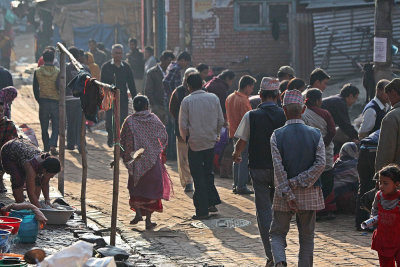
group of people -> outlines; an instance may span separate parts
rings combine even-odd
[[[289,66],[282,66],[275,77],[262,77],[257,95],[254,90],[257,80],[248,74],[240,77],[236,91],[232,90],[235,73],[227,69],[214,77],[209,77],[209,67],[203,63],[191,68],[191,55],[185,51],[176,56],[170,51],[163,51],[158,61],[151,47],[146,47],[143,54],[137,47],[136,39],[129,40],[130,52],[124,56],[124,46],[115,43],[109,52],[93,40],[89,40],[89,52],[70,46],[69,51],[93,77],[117,87],[121,93],[120,107],[121,133],[122,158],[129,174],[130,208],[136,212],[130,224],[137,224],[145,218],[146,230],[157,226],[151,219],[152,213],[163,211],[162,199],[169,200],[172,188],[164,163],[176,153],[180,182],[185,192],[193,192],[194,220],[208,219],[212,213],[218,212],[217,206],[221,200],[214,182],[214,170],[218,164],[221,177],[232,175],[232,193],[239,195],[255,194],[255,201],[257,221],[266,256],[266,266],[286,266],[286,236],[289,230],[291,218],[296,215],[300,241],[299,266],[313,266],[315,220],[335,219],[335,211],[348,208],[355,213],[357,230],[363,220],[378,214],[379,222],[374,234],[372,248],[378,251],[381,263],[388,267],[395,260],[400,261],[399,233],[389,242],[391,233],[397,233],[400,219],[400,192],[396,189],[400,181],[400,149],[400,79],[377,81],[376,96],[363,108],[358,129],[351,122],[349,109],[358,99],[359,89],[351,84],[345,84],[337,95],[321,98],[331,77],[323,69],[317,68],[310,75],[309,84],[295,75],[295,70]],[[18,138],[15,126],[5,115],[12,105],[0,98],[1,126],[5,133],[0,141],[2,170],[11,174],[13,192],[17,202],[23,202],[23,187],[26,182],[30,202],[37,206],[41,190],[48,202],[48,182],[60,169],[56,148],[58,135],[59,70],[54,48],[47,47],[34,74],[33,89],[34,95],[39,104],[39,116],[42,130],[43,152],[25,139]],[[80,149],[79,132],[81,122],[80,99],[74,96],[68,87],[66,93],[67,123],[67,149]],[[106,111],[107,144],[111,147],[115,145],[112,111]],[[67,83],[79,73],[71,63],[67,64]],[[135,113],[128,116],[129,96],[132,100]],[[372,195],[372,202],[365,201],[367,194]],[[52,126],[52,135],[48,134],[49,120]],[[229,145],[233,147],[233,153],[227,153]],[[214,162],[218,152],[219,162]],[[0,75],[6,76],[0,67]],[[254,191],[247,186],[252,183]],[[219,144],[223,150],[216,149]]]

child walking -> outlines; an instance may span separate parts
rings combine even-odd
[[[374,231],[372,239],[372,249],[378,251],[380,266],[383,267],[395,267],[395,261],[397,266],[400,267],[400,192],[397,188],[400,184],[400,169],[398,165],[390,164],[379,171],[379,190],[376,194],[371,213],[371,217],[378,215],[378,225],[376,230]]]

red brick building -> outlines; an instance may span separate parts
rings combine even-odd
[[[292,46],[290,45],[289,16],[292,1],[273,1],[220,0],[194,0],[190,1],[170,0],[166,2],[166,48],[176,52],[187,50],[192,54],[193,64],[205,63],[213,67],[229,68],[238,72],[238,75],[264,73],[268,75],[275,75],[280,65],[292,64]],[[181,20],[184,19],[184,26],[180,25]]]

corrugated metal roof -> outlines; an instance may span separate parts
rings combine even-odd
[[[376,3],[372,0],[300,0],[299,3],[302,4],[307,5],[305,9],[311,9],[332,8],[339,8],[346,7],[359,6],[357,7],[373,5]],[[400,3],[400,0],[395,0],[395,2]]]
[[[362,7],[315,12],[314,11],[313,16],[315,43],[316,44],[313,51],[315,65],[324,67],[328,73],[337,78],[348,76],[349,74],[356,73],[360,74],[360,70],[353,65],[351,58],[356,59],[357,62],[368,62],[373,60],[373,44],[374,20],[374,6],[369,7]],[[399,6],[395,6],[392,14],[393,28],[393,38],[400,41],[400,10]],[[326,55],[328,47],[330,47],[330,56],[324,58],[328,58],[328,64],[323,64],[324,55]],[[370,34],[363,33],[362,30],[370,29]],[[333,31],[333,39],[330,46],[330,38]],[[396,56],[397,62],[400,56]]]

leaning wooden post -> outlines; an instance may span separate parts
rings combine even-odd
[[[61,170],[58,176],[58,189],[64,197],[64,181],[65,147],[65,124],[66,126],[65,119],[65,98],[66,76],[66,54],[60,50],[60,68],[59,91],[59,158],[61,165]]]
[[[113,194],[112,207],[111,230],[110,245],[115,246],[116,237],[117,217],[118,200],[119,186],[119,172],[120,150],[120,92],[117,88],[115,91],[114,110],[114,118],[115,128],[114,137],[114,161],[113,184]]]
[[[86,120],[84,112],[82,112],[82,116],[81,129],[80,138],[81,138],[80,142],[82,161],[82,173],[81,194],[81,209],[82,219],[87,226],[86,207],[86,193],[87,173],[87,169],[88,165],[87,164],[86,145],[86,141],[85,137],[86,133]]]

